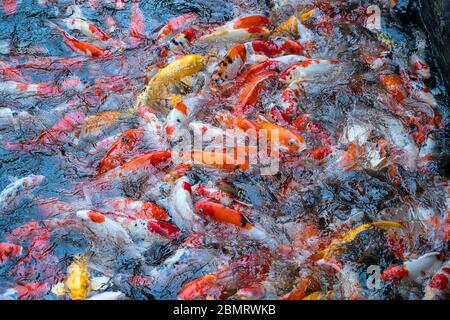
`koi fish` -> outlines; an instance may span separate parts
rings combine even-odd
[[[121,198],[111,199],[106,202],[105,209],[119,214],[125,215],[129,215],[135,217],[139,219],[147,219],[168,220],[169,216],[165,210],[154,203]]]
[[[266,130],[266,136],[268,141],[270,141],[278,136],[281,151],[291,153],[295,152],[299,153],[305,149],[306,145],[304,137],[290,130],[277,125],[272,123],[268,121],[262,117],[258,117],[254,123],[261,129]]]
[[[67,278],[65,282],[65,287],[67,291],[70,295],[73,300],[85,300],[91,289],[91,285],[90,274],[89,270],[87,266],[87,258],[83,256],[79,256],[71,263],[67,269]]]
[[[145,105],[151,105],[155,99],[161,98],[163,92],[167,85],[172,84],[176,81],[178,81],[185,77],[190,76],[200,71],[205,65],[207,61],[206,58],[201,55],[195,54],[187,54],[173,61],[163,68],[151,78],[142,94],[138,99],[138,103]]]
[[[45,177],[41,175],[31,175],[26,177],[19,179],[6,186],[4,190],[0,194],[0,215],[9,213],[17,208],[18,203],[20,199],[27,195],[40,185],[44,181]]]
[[[137,143],[142,139],[144,133],[142,128],[135,129],[130,129],[121,134],[111,147],[106,153],[100,161],[97,169],[94,173],[94,177],[102,174],[109,170],[110,170],[125,163],[126,159],[125,156],[131,152],[132,152]]]
[[[180,177],[175,183],[171,191],[168,202],[168,207],[169,213],[176,226],[182,230],[193,232],[199,227],[200,218],[194,211],[191,186],[187,177]]]
[[[115,122],[121,115],[121,113],[116,111],[103,111],[91,116],[86,117],[83,121],[81,128],[82,135],[91,135],[96,136],[100,134],[104,128],[108,127],[115,123]]]
[[[76,14],[75,14],[70,17],[61,20],[69,30],[76,30],[88,37],[95,40],[106,41],[110,38],[101,29],[90,22],[84,19]]]
[[[81,41],[70,35],[65,31],[57,25],[49,21],[50,26],[54,27],[61,35],[65,44],[73,51],[78,54],[91,57],[98,58],[102,58],[111,56],[111,52],[105,49],[89,43]]]
[[[198,15],[194,13],[189,13],[176,17],[170,20],[159,32],[156,37],[155,41],[159,44],[163,44],[166,40],[170,36],[183,31],[189,27],[192,23],[198,19]]]
[[[259,99],[262,90],[263,90],[270,80],[274,78],[278,74],[274,71],[268,71],[259,74],[253,78],[250,82],[245,85],[240,93],[238,98],[233,108],[233,114],[236,116],[241,116],[245,114],[252,113],[255,106]]]
[[[144,36],[145,28],[144,16],[142,12],[139,8],[139,5],[137,0],[132,0],[131,5],[131,14],[129,32],[131,37],[135,38],[139,40],[146,39],[146,38],[145,34]]]
[[[449,285],[450,281],[450,265],[448,260],[432,277],[428,282],[425,289],[425,294],[423,298],[425,300],[429,300],[444,299],[448,298],[450,287]]]
[[[32,151],[41,148],[46,148],[61,144],[66,142],[72,132],[80,126],[84,118],[83,112],[76,111],[72,111],[67,114],[59,121],[52,127],[47,130],[43,132],[37,137],[31,140],[17,143],[12,143],[5,140],[4,143],[5,147],[9,150],[16,151]]]
[[[334,66],[338,64],[337,60],[321,59],[309,59],[293,65],[284,71],[280,76],[280,81],[284,83],[289,83],[301,81],[315,81],[326,74],[330,72]]]
[[[432,252],[424,255],[416,259],[404,262],[402,265],[392,265],[382,272],[381,277],[382,281],[389,281],[406,279],[411,280],[417,280],[419,277],[432,274],[439,269],[443,262],[439,259],[440,253],[438,252]]]

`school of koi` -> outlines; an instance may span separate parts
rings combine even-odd
[[[318,0],[266,1],[264,9],[236,0],[229,2],[233,18],[225,21],[203,17],[201,10],[172,17],[153,32],[147,31],[156,22],[147,20],[139,1],[39,1],[35,6],[50,13],[42,22],[53,41],[63,42],[54,56],[40,44],[22,46],[0,39],[0,144],[2,187],[0,194],[0,299],[271,299],[292,300],[341,299],[449,299],[450,183],[439,167],[441,156],[448,152],[445,135],[448,124],[444,93],[427,61],[426,39],[418,32],[403,42],[389,28],[404,1],[382,0]],[[233,128],[245,137],[264,131],[266,136],[257,135],[258,148],[279,161],[276,173],[261,175],[261,164],[238,158],[238,153],[250,154],[254,145],[221,145]],[[23,2],[0,0],[4,19],[12,19],[22,9]],[[202,146],[186,150],[186,134],[201,137]],[[128,26],[116,22],[116,13],[126,13]],[[268,145],[276,138],[278,151]],[[91,12],[103,12],[101,20]]]

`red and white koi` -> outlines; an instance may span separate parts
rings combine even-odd
[[[392,265],[382,272],[381,277],[382,281],[397,281],[401,280],[406,279],[413,281],[418,281],[418,278],[421,277],[432,274],[438,270],[442,264],[439,252],[432,252],[424,255],[416,259],[407,261],[400,265]]]
[[[403,82],[404,86],[411,96],[412,97],[417,100],[428,104],[433,107],[437,107],[437,102],[434,96],[426,86],[424,83],[414,76],[410,74],[406,71],[401,71],[400,75]]]
[[[0,297],[7,299],[16,300],[23,300],[42,299],[43,295],[47,293],[51,289],[47,283],[28,283],[26,284],[18,285],[13,288],[10,288],[0,295]]]
[[[182,128],[186,127],[189,116],[205,102],[205,98],[201,95],[191,97],[187,97],[176,103],[173,109],[169,113],[166,119],[166,122],[164,126],[164,130],[166,137],[169,141],[174,141],[178,139]]]
[[[450,263],[448,260],[432,277],[428,282],[425,289],[425,294],[423,298],[425,300],[436,300],[438,299],[443,300],[447,300],[450,295]]]
[[[107,41],[109,37],[101,29],[90,22],[84,19],[81,14],[81,10],[79,6],[74,5],[68,8],[72,9],[72,14],[70,17],[62,19],[62,21],[68,29],[72,30],[76,30],[88,37],[94,40]]]
[[[73,51],[78,54],[91,57],[98,58],[102,58],[111,56],[111,52],[106,49],[100,47],[86,42],[81,41],[70,35],[56,24],[49,22],[49,24],[55,28],[59,32],[63,38],[64,43]]]
[[[64,89],[76,89],[80,88],[81,84],[79,78],[71,78],[61,84],[61,89],[55,83],[51,82],[30,83],[26,83],[13,81],[5,81],[0,84],[0,93],[7,95],[20,96],[18,97],[37,96],[62,95]]]
[[[98,211],[90,210],[81,210],[76,213],[77,220],[81,222],[82,227],[87,231],[86,233],[95,245],[96,246],[95,251],[97,253],[104,252],[102,253],[110,252],[111,248],[111,243],[115,244],[115,249],[122,253],[124,251],[133,253],[139,260],[142,257],[137,253],[135,245],[124,227],[119,223],[114,221]],[[110,257],[109,259],[113,260],[117,258]]]
[[[155,40],[157,44],[162,45],[166,41],[168,37],[183,31],[189,27],[193,23],[198,19],[198,15],[194,13],[188,13],[183,15],[173,18],[161,29],[157,35]]]
[[[182,230],[190,232],[194,232],[201,227],[200,223],[201,219],[194,211],[192,196],[192,191],[191,186],[187,177],[180,177],[175,183],[170,194],[168,202],[168,210],[170,215],[176,226]]]
[[[409,62],[409,64],[411,71],[419,76],[423,79],[429,79],[431,76],[431,72],[429,67],[425,60],[420,57],[417,53],[410,55]]]
[[[243,68],[246,63],[249,56],[256,54],[262,54],[266,57],[271,58],[282,55],[299,54],[303,52],[303,46],[294,40],[286,38],[277,38],[273,40],[257,40],[237,45],[230,49],[223,59],[216,67],[211,77],[211,84],[215,88],[220,88],[224,82],[235,78]]]

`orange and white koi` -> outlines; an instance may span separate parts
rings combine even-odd
[[[277,135],[279,140],[280,146],[280,151],[284,152],[295,153],[299,153],[306,149],[306,143],[304,137],[288,129],[270,122],[266,119],[261,116],[256,119],[255,124],[261,129],[266,129],[267,140],[275,139]]]
[[[230,30],[226,29],[216,30],[215,32],[201,36],[201,37],[195,42],[199,44],[223,42],[221,43],[236,43],[249,41],[256,40],[260,40],[268,38],[271,32],[266,28],[256,27],[249,27],[251,28],[232,29]]]
[[[172,19],[161,29],[157,35],[155,40],[157,44],[162,45],[167,39],[167,38],[175,34],[183,31],[186,29],[194,22],[198,19],[198,15],[194,13],[188,13],[183,15],[176,17]]]
[[[336,66],[339,62],[335,60],[325,59],[308,59],[293,65],[281,73],[280,77],[280,81],[284,83],[290,83],[300,81],[316,81],[322,76],[331,72],[333,67]]]
[[[60,33],[63,38],[64,43],[73,51],[78,54],[91,57],[98,58],[108,57],[111,56],[111,52],[106,49],[100,47],[86,42],[81,41],[70,35],[56,24],[49,22],[49,24],[53,27]]]
[[[249,287],[264,280],[269,272],[270,262],[270,255],[263,251],[258,252],[258,253],[240,256],[217,270],[217,271],[206,275],[184,284],[177,297],[181,300],[219,299],[226,299],[239,289]]]
[[[274,240],[263,230],[257,227],[249,221],[247,217],[241,212],[214,200],[208,199],[204,199],[196,202],[194,207],[196,212],[201,216],[216,222],[233,225],[237,227],[248,237],[255,240],[272,245],[274,244]]]

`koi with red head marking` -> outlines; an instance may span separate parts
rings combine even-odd
[[[160,48],[161,56],[165,57],[169,55],[169,53],[179,53],[183,52],[188,49],[199,33],[199,30],[191,27],[183,32],[177,34]]]
[[[412,54],[409,60],[409,62],[410,68],[412,72],[418,75],[424,79],[429,79],[431,76],[431,72],[429,67],[427,63],[417,54]]]

